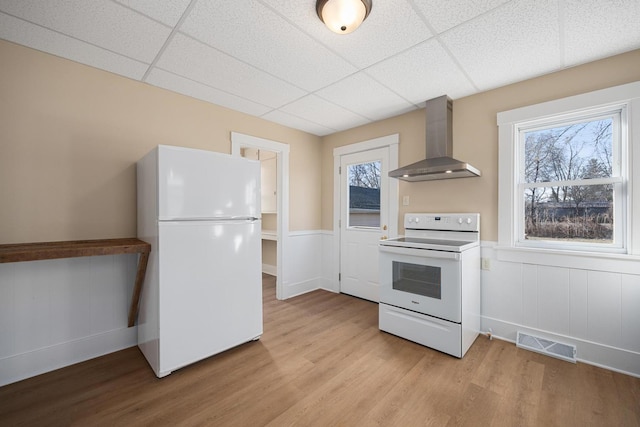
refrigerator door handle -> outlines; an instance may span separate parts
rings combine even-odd
[[[210,221],[219,222],[244,221],[251,222],[260,221],[262,218],[251,216],[238,216],[234,217],[197,217],[181,218],[177,217],[173,218],[163,218],[159,221],[166,222],[195,222]]]

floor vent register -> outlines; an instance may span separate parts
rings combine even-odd
[[[538,337],[518,331],[516,343],[517,347],[540,353],[546,355],[561,359],[569,362],[576,363],[576,355],[577,351],[575,346],[557,342],[550,340]]]

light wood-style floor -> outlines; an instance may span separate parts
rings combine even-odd
[[[377,327],[377,305],[360,299],[319,290],[285,301],[275,300],[275,281],[267,275],[264,281],[264,336],[260,339],[180,370],[162,379],[156,379],[141,353],[134,347],[0,388],[0,426],[76,425],[80,426],[195,425],[218,426],[438,426],[459,425],[484,426],[640,426],[640,379],[581,364],[576,365],[517,348],[511,343],[479,337],[464,358],[460,360],[380,331]]]

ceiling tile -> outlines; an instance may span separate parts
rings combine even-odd
[[[170,33],[170,28],[160,24],[142,15],[109,0],[3,0],[0,4],[0,11],[45,27],[55,31],[144,62],[151,63]]]
[[[369,66],[389,56],[393,55],[430,38],[432,34],[419,16],[406,0],[396,0],[374,1],[371,13],[360,27],[354,32],[347,35],[341,35],[331,32],[318,18],[315,7],[315,2],[294,0],[263,0],[285,17],[333,51],[360,68]]]
[[[141,79],[148,68],[147,64],[125,57],[95,46],[10,16],[0,13],[0,38],[17,43],[58,56],[137,80]]]
[[[182,94],[251,115],[259,116],[271,110],[271,108],[214,88],[205,85],[168,72],[156,68],[152,70],[147,79],[149,84],[164,88],[180,94]]]
[[[333,103],[341,106],[370,120],[378,120],[415,109],[415,106],[376,81],[369,76],[363,73],[359,73],[348,77],[315,93],[316,95]]]
[[[445,94],[454,99],[546,74],[572,66],[640,48],[640,0],[374,0],[371,14],[356,32],[340,36],[328,30],[316,15],[315,1],[303,0],[0,0],[0,38],[10,41],[197,98],[313,133],[323,135],[403,113],[424,104],[425,100]]]
[[[365,72],[387,87],[414,104],[419,104],[429,99],[446,94],[455,99],[474,93],[476,90],[436,39],[431,39],[401,54],[368,68]]]
[[[322,124],[326,127],[332,128],[338,130],[342,130],[362,125],[368,123],[367,119],[314,95],[308,95],[279,109],[279,110],[315,123]]]
[[[607,0],[565,0],[564,5],[564,17],[566,21],[563,28],[565,32],[565,59],[567,67],[590,61],[606,56],[613,55],[637,48],[640,37],[640,0],[625,0],[621,1]]]
[[[355,72],[356,68],[298,29],[270,9],[254,0],[199,0],[179,30],[256,67],[306,90],[316,90]]]
[[[526,79],[559,69],[561,65],[561,57],[559,37],[558,9],[556,0],[524,0],[511,2],[491,12],[442,34],[440,38],[480,90],[486,90]]]
[[[491,10],[511,0],[459,0],[453,1],[431,0],[415,0],[414,3],[423,15],[426,20],[430,23],[437,33],[441,33]]]
[[[175,26],[192,0],[164,0],[160,1],[156,0],[115,0],[115,1],[144,14],[165,24],[172,27]]]
[[[257,103],[276,108],[294,100],[304,95],[303,91],[285,82],[252,67],[200,42],[181,34],[176,34],[156,64],[159,68],[224,91],[246,99],[251,99]]]
[[[321,136],[328,135],[336,132],[336,129],[332,129],[306,120],[301,118],[278,110],[275,110],[262,116],[266,120],[281,124],[293,128],[316,135]]]

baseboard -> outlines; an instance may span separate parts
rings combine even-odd
[[[335,293],[339,293],[339,290],[338,290],[336,285],[331,279],[327,278],[321,278],[320,288],[327,291]]]
[[[286,299],[301,295],[315,290],[321,289],[321,279],[319,277],[292,284],[286,285],[284,287],[285,294],[284,299]]]
[[[499,339],[515,343],[518,330],[552,340],[569,344],[575,345],[577,350],[577,361],[632,376],[640,378],[640,353],[614,347],[586,340],[541,330],[505,321],[484,316],[481,316],[481,332],[486,333],[491,329],[492,336]]]
[[[137,327],[119,329],[84,338],[47,347],[0,359],[0,386],[2,386],[84,361],[137,345]]]
[[[266,264],[262,264],[262,272],[273,276],[277,276],[277,266],[273,265]]]

